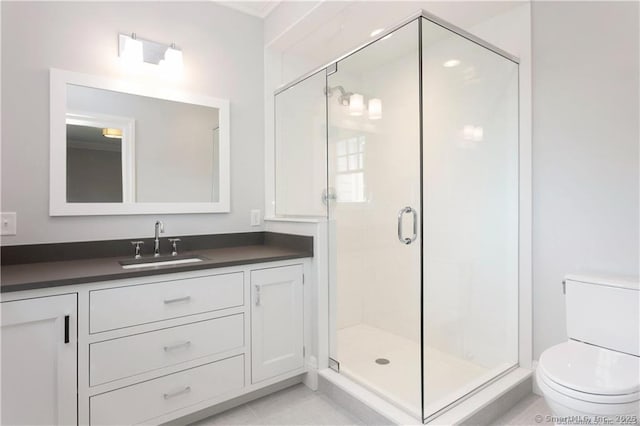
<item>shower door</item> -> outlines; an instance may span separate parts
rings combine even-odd
[[[418,418],[422,417],[421,378],[421,188],[419,22],[414,20],[387,36],[337,62],[337,70],[330,66],[327,72],[328,154],[330,275],[331,320],[330,355],[335,369]]]

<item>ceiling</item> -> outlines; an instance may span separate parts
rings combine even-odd
[[[220,4],[263,19],[267,17],[282,0],[248,1],[250,0],[233,0],[231,1],[216,1]]]
[[[439,1],[422,0],[418,1],[397,1],[391,9],[389,1],[357,1],[340,3],[343,7],[330,16],[316,22],[307,22],[304,26],[304,35],[297,34],[297,38],[287,45],[283,44],[283,55],[317,66],[327,63],[356,47],[360,46],[371,39],[371,32],[376,29],[383,29],[402,21],[420,8],[424,9],[462,28],[471,29],[476,25],[522,5],[520,1]]]

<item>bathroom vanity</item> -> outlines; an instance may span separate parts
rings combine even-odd
[[[170,421],[305,373],[305,348],[309,340],[310,309],[305,309],[305,276],[309,276],[310,259],[313,255],[312,238],[268,233],[252,233],[247,245],[236,242],[226,247],[218,241],[218,248],[191,250],[188,254],[200,256],[204,261],[196,263],[124,269],[120,263],[124,257],[109,257],[2,265],[2,423],[7,424],[157,424]],[[190,241],[192,246],[203,245],[203,239]],[[4,246],[10,260],[17,255]]]

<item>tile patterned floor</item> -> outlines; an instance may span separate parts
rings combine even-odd
[[[353,414],[347,411],[323,394],[312,391],[301,383],[278,392],[256,400],[219,414],[202,420],[189,426],[232,425],[332,425],[338,426],[355,425],[364,425],[364,423]]]
[[[346,410],[321,393],[315,392],[301,384],[291,387],[189,425],[191,426],[236,425],[254,426],[263,425],[321,425],[340,426],[355,425],[362,426],[366,424],[352,413]],[[551,414],[543,399],[536,395],[530,394],[491,425],[499,426],[550,425],[544,418]],[[543,416],[541,422],[536,422],[536,415]]]
[[[553,425],[549,418],[552,413],[541,396],[531,394],[523,399],[506,413],[494,422],[494,426],[528,426],[539,425],[543,426]]]

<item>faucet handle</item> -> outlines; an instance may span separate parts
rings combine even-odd
[[[171,255],[175,257],[178,253],[177,248],[177,243],[181,241],[181,239],[179,238],[169,238],[168,240],[172,245],[172,251]]]
[[[131,241],[131,243],[134,247],[135,245],[135,254],[134,258],[136,259],[140,259],[142,257],[141,252],[141,245],[144,245],[144,241]]]

